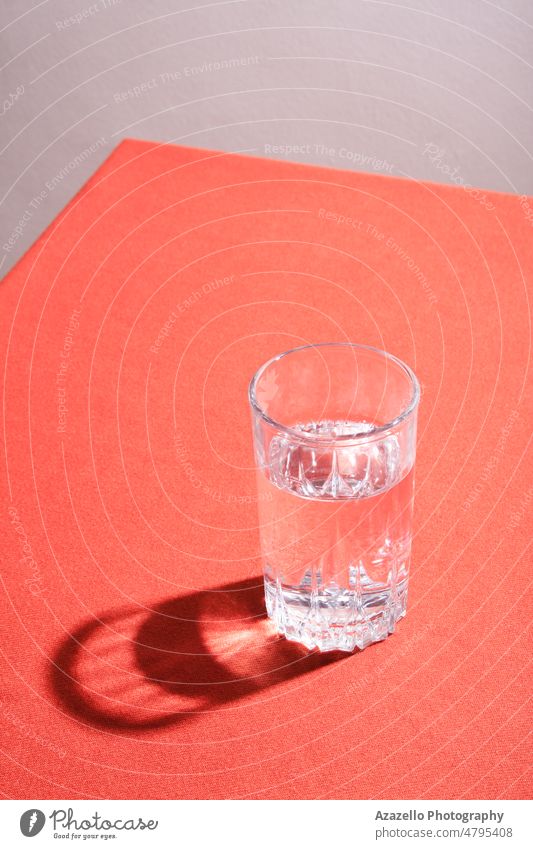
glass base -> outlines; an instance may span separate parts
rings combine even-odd
[[[395,630],[396,622],[406,615],[407,595],[407,578],[392,587],[376,588],[372,591],[358,593],[351,589],[343,589],[331,586],[312,593],[308,588],[285,586],[265,576],[265,597],[268,616],[274,623],[278,632],[288,639],[302,644],[309,649],[317,649],[321,652],[334,651],[352,652],[384,639]]]

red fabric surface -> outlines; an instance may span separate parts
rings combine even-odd
[[[4,373],[2,496],[1,734],[3,793],[14,798],[477,798],[528,796],[529,537],[532,491],[526,456],[532,408],[526,382],[530,350],[528,283],[531,277],[533,232],[518,197],[486,193],[485,203],[465,189],[128,140],[121,144],[0,286],[0,340]],[[354,655],[317,657],[272,635],[263,610],[247,383],[257,367],[269,357],[299,343],[349,339],[386,349],[412,365],[421,381],[414,548],[408,615],[391,638]]]

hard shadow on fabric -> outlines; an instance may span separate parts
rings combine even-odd
[[[51,681],[54,697],[60,706],[79,719],[94,726],[126,731],[161,728],[192,721],[206,711],[230,709],[238,700],[265,692],[285,681],[307,675],[347,656],[340,653],[319,654],[278,636],[265,614],[262,579],[256,578],[168,599],[151,608],[136,607],[116,609],[85,621],[60,644],[51,666]]]

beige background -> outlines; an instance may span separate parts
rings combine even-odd
[[[363,170],[434,181],[465,183],[508,192],[533,193],[531,142],[533,135],[533,4],[527,0],[449,0],[409,0],[404,3],[381,0],[231,0],[207,3],[190,0],[41,0],[1,0],[2,105],[0,109],[1,189],[1,271],[4,275],[122,137],[131,136]]]

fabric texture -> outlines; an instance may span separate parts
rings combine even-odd
[[[528,371],[531,337],[529,300],[533,242],[525,201],[513,196],[128,139],[121,144],[0,285],[0,347],[3,364],[1,699],[2,792],[12,798],[523,798],[529,796],[530,519],[533,498],[527,452],[532,420]],[[389,639],[354,654],[317,656],[273,634],[264,613],[247,385],[256,368],[273,355],[301,343],[352,340],[390,351],[413,367],[421,381],[414,536],[408,614]]]

